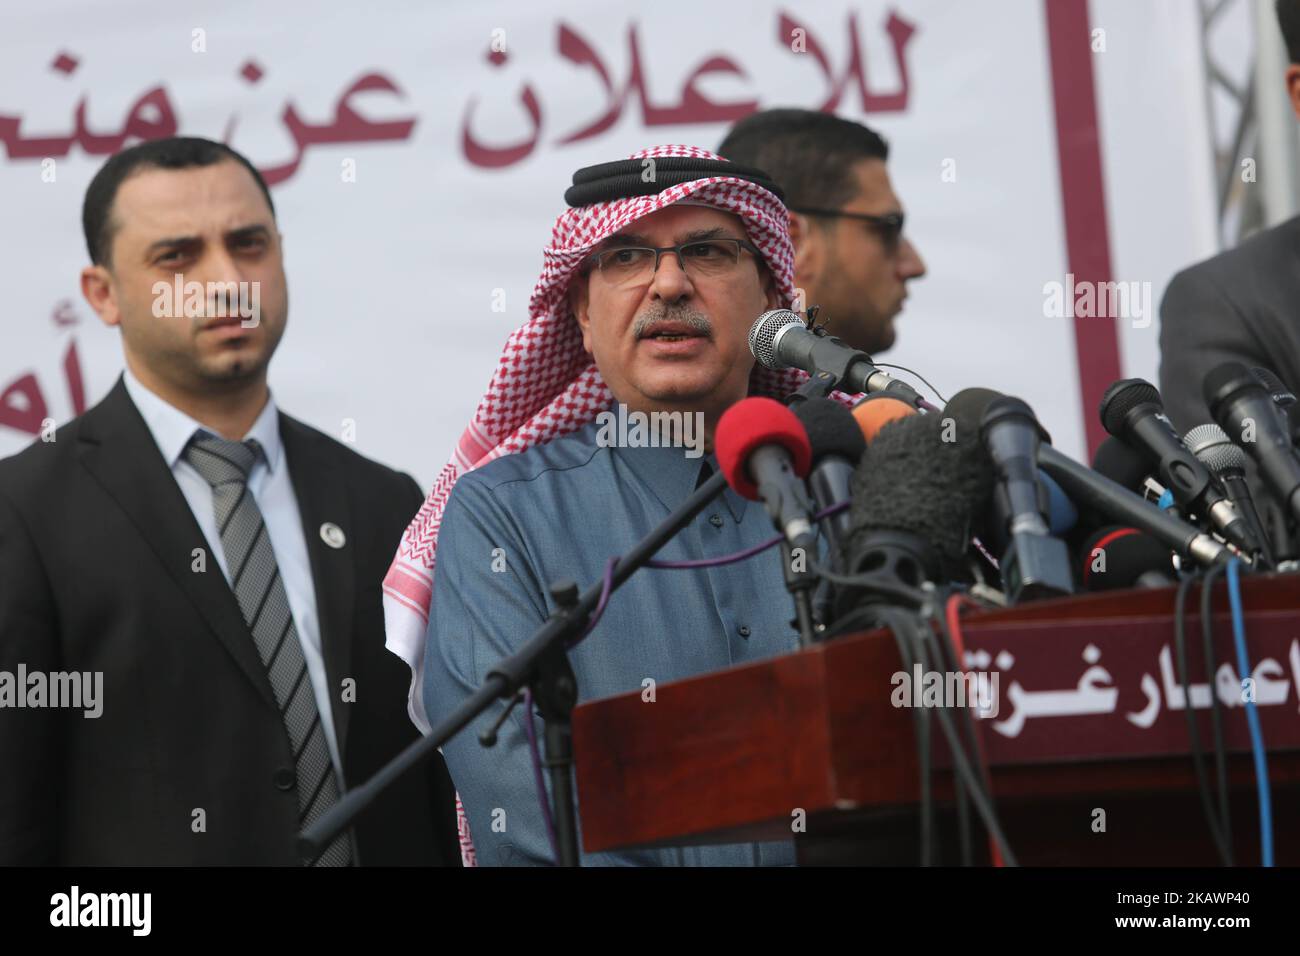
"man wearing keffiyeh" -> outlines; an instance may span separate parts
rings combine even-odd
[[[565,577],[586,585],[599,577],[608,558],[626,551],[704,481],[717,462],[679,447],[609,447],[595,427],[598,414],[622,404],[625,412],[680,412],[702,416],[708,435],[725,408],[751,393],[782,397],[800,384],[802,372],[773,372],[754,364],[746,334],[759,313],[793,303],[792,250],[779,190],[761,171],[732,164],[695,147],[666,146],[635,153],[629,160],[580,169],[565,197],[570,206],[555,224],[526,322],[510,336],[487,393],[404,540],[384,584],[388,646],[413,667],[410,716],[424,731],[479,687],[491,666],[524,643],[554,607],[547,585]],[[701,571],[641,571],[613,597],[596,629],[570,654],[582,700],[604,697],[787,652],[797,644],[778,560],[770,553],[739,564]],[[482,748],[476,738],[501,712],[494,708],[444,747],[446,759],[463,801],[462,842],[469,864],[546,864],[554,859],[546,815],[528,751],[525,721],[539,719],[519,707],[510,715],[494,748]],[[771,536],[764,509],[728,491],[659,553],[663,559],[710,558],[738,551]],[[686,848],[584,856],[584,864],[780,865],[794,862],[791,843]]]

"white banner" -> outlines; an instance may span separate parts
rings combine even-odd
[[[576,0],[547,4],[374,2],[322,12],[318,3],[233,1],[200,11],[162,3],[111,4],[52,0],[6,7],[0,75],[0,261],[8,296],[0,327],[0,456],[33,441],[46,418],[61,423],[108,391],[123,365],[116,331],[103,328],[79,295],[78,272],[87,262],[79,213],[87,182],[110,153],[141,138],[176,133],[222,139],[245,154],[272,179],[290,287],[290,325],[271,368],[271,385],[283,410],[430,484],[484,391],[507,333],[523,321],[550,230],[573,170],[661,142],[716,147],[736,117],[773,105],[827,108],[880,130],[891,143],[890,172],[929,274],[916,284],[898,324],[898,346],[876,358],[917,369],[945,395],[981,383],[1029,400],[1063,451],[1083,455],[1087,409],[1082,406],[1071,253],[1109,237],[1110,279],[1139,284],[1116,325],[1123,373],[1155,379],[1158,299],[1172,272],[1214,250],[1214,205],[1195,4],[1096,0],[1073,38],[1041,0],[778,3],[731,0],[624,5]],[[1076,51],[1083,42],[1094,73],[1103,202],[1081,207],[1070,247],[1055,92],[1072,74],[1053,76],[1052,30]]]

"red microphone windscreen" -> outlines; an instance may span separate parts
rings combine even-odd
[[[807,476],[811,458],[811,448],[805,429],[793,412],[780,402],[765,397],[749,397],[731,406],[720,419],[715,432],[714,447],[719,464],[730,486],[740,495],[751,500],[759,499],[758,489],[748,472],[747,464],[751,453],[762,445],[779,444],[789,452],[794,472],[801,478]]]

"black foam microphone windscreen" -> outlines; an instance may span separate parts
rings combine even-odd
[[[1136,586],[1162,586],[1173,583],[1174,573],[1171,551],[1154,538],[1134,528],[1115,525],[1100,527],[1090,535],[1079,554],[1081,584],[1086,590],[1095,591],[1130,588]]]
[[[806,430],[812,450],[812,468],[816,466],[828,457],[838,457],[856,465],[866,448],[866,441],[850,410],[840,403],[826,398],[813,398],[795,405],[791,408]]]
[[[911,533],[930,544],[948,573],[960,574],[975,514],[985,507],[993,487],[994,471],[977,433],[961,434],[962,429],[953,430],[941,414],[910,416],[885,425],[865,452],[854,477],[850,536],[846,551],[850,559],[874,530],[895,530]]]
[[[1153,470],[1147,458],[1136,451],[1114,435],[1108,435],[1099,445],[1092,461],[1092,468],[1131,491],[1142,495],[1146,479],[1153,474]]]

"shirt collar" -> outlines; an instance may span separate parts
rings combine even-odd
[[[215,435],[213,431],[164,400],[141,383],[128,368],[124,370],[124,383],[129,395],[152,434],[169,468],[174,468],[195,432],[201,430]],[[243,439],[254,438],[261,445],[268,471],[275,472],[283,454],[278,425],[278,411],[273,396],[269,396],[266,404]]]
[[[641,481],[645,483],[665,507],[671,511],[680,506],[696,489],[703,465],[707,461],[712,475],[720,470],[715,454],[711,453],[697,457],[686,457],[687,449],[670,447],[630,447],[616,446],[610,449]],[[720,496],[737,524],[742,521],[747,502],[728,486]],[[590,426],[593,442],[598,434],[598,425],[594,423]],[[612,414],[618,415],[617,403],[609,407]]]

